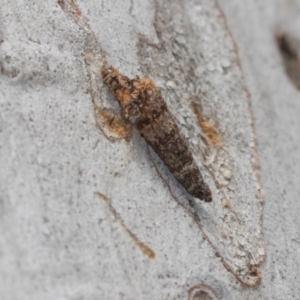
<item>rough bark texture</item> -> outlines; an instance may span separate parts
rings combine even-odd
[[[300,149],[299,63],[300,1],[219,0],[219,4],[212,1],[121,1],[117,4],[113,1],[78,0],[40,1],[2,1],[0,9],[0,299],[260,299],[298,299],[300,292],[299,275]],[[119,116],[119,107],[102,82],[101,69],[108,62],[130,77],[150,77],[160,89],[213,195],[213,201],[207,204],[194,202],[169,176],[163,165],[147,148],[135,131],[130,132]],[[262,214],[260,180],[264,191],[264,210]],[[262,228],[264,232],[265,252],[262,237]],[[208,140],[218,141],[209,146]]]

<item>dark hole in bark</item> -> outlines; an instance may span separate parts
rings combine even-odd
[[[280,33],[276,34],[276,39],[279,50],[283,59],[283,61],[286,73],[288,76],[290,80],[297,89],[300,90],[300,58],[299,51],[300,47],[297,45],[299,45],[296,40],[295,40],[286,33]]]

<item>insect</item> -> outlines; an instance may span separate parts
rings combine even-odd
[[[204,181],[199,169],[195,162],[185,139],[180,133],[179,129],[172,115],[169,111],[160,91],[151,79],[138,77],[131,79],[123,75],[116,68],[110,67],[102,69],[103,80],[117,99],[121,107],[123,115],[126,121],[134,125],[139,131],[141,135],[163,161],[180,184],[193,196],[206,202],[212,201],[212,197],[211,192],[208,186]]]

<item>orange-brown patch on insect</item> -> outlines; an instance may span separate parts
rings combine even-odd
[[[153,81],[151,79],[147,78],[142,78],[135,82],[138,82],[135,84],[136,88],[144,90],[152,90],[157,88]]]
[[[100,118],[100,119],[106,127],[112,134],[116,135],[120,138],[126,138],[130,135],[131,129],[129,125],[125,123],[123,119],[111,111],[104,109],[96,108],[95,110],[96,116]]]
[[[222,145],[222,143],[220,139],[214,126],[209,122],[205,119],[197,104],[193,101],[192,104],[191,102],[192,108],[195,114],[199,125],[203,131],[208,141],[215,147],[221,147]]]
[[[129,104],[131,100],[131,94],[129,90],[128,90],[121,89],[116,91],[116,96],[118,100],[122,106],[125,106]]]

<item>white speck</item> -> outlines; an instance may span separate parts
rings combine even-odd
[[[227,169],[222,172],[222,173],[225,178],[225,179],[230,180],[231,179],[233,174],[232,173],[230,170]]]
[[[210,71],[215,71],[215,65],[211,62],[207,64],[207,70]]]
[[[195,6],[194,10],[197,12],[201,12],[202,11],[202,7],[200,5],[196,5],[198,6]]]
[[[180,36],[178,36],[175,38],[176,42],[182,45],[185,45],[186,44],[186,40],[185,39],[181,34]]]
[[[225,68],[226,68],[230,67],[231,63],[228,59],[222,59],[221,62],[221,66]]]
[[[166,85],[168,89],[175,89],[177,87],[175,83],[176,82],[171,81],[167,81]]]

